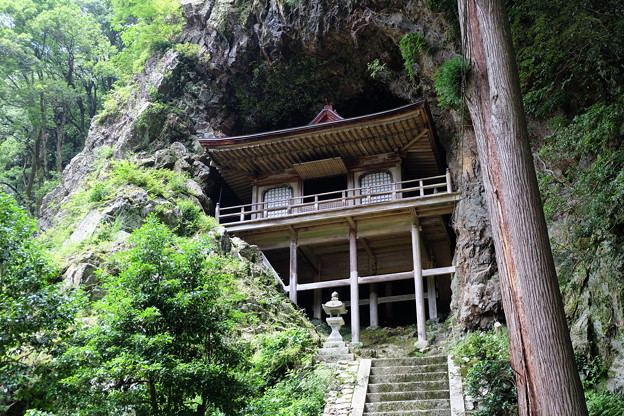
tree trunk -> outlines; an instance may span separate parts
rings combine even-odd
[[[41,179],[44,180],[47,178],[48,174],[47,146],[48,141],[47,118],[47,107],[45,99],[45,95],[42,91],[40,95],[41,129],[41,142],[40,151],[41,153],[39,159],[42,164],[42,169],[43,175]]]
[[[59,174],[62,175],[63,168],[62,159],[63,156],[62,151],[62,147],[64,142],[65,134],[66,117],[67,111],[67,106],[63,105],[60,116],[59,123],[57,127],[56,156],[56,168]]]
[[[40,159],[39,158],[40,154],[41,140],[41,127],[34,134],[34,142],[31,155],[31,169],[25,183],[25,193],[28,200],[32,202],[32,190],[37,173],[38,167],[40,163]]]
[[[502,298],[510,336],[511,361],[516,375],[520,415],[547,416],[586,416],[587,411],[582,388],[577,371],[558,284],[530,148],[508,20],[501,0],[458,0],[459,14],[465,53],[471,64],[472,71],[466,86],[466,100],[476,134],[479,157],[499,268]]]

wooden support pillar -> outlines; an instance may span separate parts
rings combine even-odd
[[[374,284],[370,284],[369,304],[370,312],[370,327],[379,327],[378,314],[378,301],[377,284],[372,283]]]
[[[435,276],[427,276],[427,295],[429,314],[429,319],[438,319],[437,306],[436,290],[435,283]]]
[[[393,303],[389,302],[385,304],[385,318],[386,322],[392,321],[394,318],[394,310]],[[393,293],[392,282],[386,282],[385,285],[384,295],[385,297],[389,297],[393,296]]]
[[[427,342],[426,337],[425,312],[424,293],[422,271],[421,253],[420,246],[420,232],[418,219],[415,219],[411,227],[412,251],[413,256],[414,276],[416,308],[417,329],[418,335],[418,344],[424,344]]]
[[[290,254],[290,268],[289,291],[289,297],[292,303],[297,304],[297,286],[298,282],[297,269],[297,233],[295,229],[291,229]]]
[[[351,321],[352,343],[356,343],[360,341],[360,327],[359,304],[359,290],[358,275],[357,252],[357,232],[354,227],[350,227],[349,236],[349,248],[350,270],[350,290],[351,312]]]
[[[322,289],[314,289],[313,310],[313,318],[321,320],[322,302]],[[321,282],[321,264],[319,263],[317,272],[315,276],[315,282]]]

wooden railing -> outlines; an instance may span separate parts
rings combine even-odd
[[[327,210],[380,203],[399,199],[424,197],[440,193],[452,193],[452,187],[449,171],[444,175],[398,182],[389,184],[369,186],[296,197],[279,200],[227,207],[221,207],[217,203],[216,212],[216,219],[222,223],[236,223],[269,218],[281,217],[303,213],[308,213]]]

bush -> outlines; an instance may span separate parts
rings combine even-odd
[[[286,375],[289,371],[300,368],[310,359],[310,350],[313,344],[312,338],[304,329],[298,328],[291,328],[284,331],[260,337],[260,347],[253,360],[255,369],[261,380],[260,385],[265,386],[270,385]]]
[[[88,198],[87,198],[89,202],[98,202],[104,200],[109,195],[111,191],[107,184],[101,182],[94,185],[89,191]]]
[[[465,339],[459,342],[453,350],[457,364],[462,365],[461,372],[467,387],[467,393],[478,402],[478,409],[473,415],[478,416],[511,416],[517,414],[517,396],[514,376],[509,359],[509,343],[506,331],[501,333],[492,331],[484,333],[469,333]]]
[[[321,414],[325,404],[324,397],[330,381],[330,373],[320,366],[314,369],[308,367],[304,371],[288,373],[285,378],[266,391],[264,395],[252,401],[248,406],[245,413],[246,416],[317,416]]]
[[[624,397],[614,393],[605,392],[586,391],[586,397],[589,414],[589,416],[619,416],[624,415]]]
[[[54,377],[48,369],[49,357],[58,347],[80,306],[80,298],[73,290],[62,289],[61,284],[55,284],[56,271],[46,255],[34,239],[35,223],[12,198],[0,192],[0,414],[5,414],[10,408],[17,409],[37,400],[41,390],[45,390],[48,377]]]
[[[248,365],[246,344],[231,336],[235,324],[230,301],[225,294],[233,279],[232,275],[224,271],[225,258],[212,254],[214,245],[206,238],[194,240],[175,237],[168,228],[150,216],[141,228],[134,231],[129,239],[130,249],[116,254],[114,267],[121,272],[117,275],[102,275],[107,293],[94,307],[97,321],[75,333],[73,344],[58,361],[58,372],[67,374],[62,382],[67,390],[58,406],[65,410],[77,409],[70,414],[81,415],[122,414],[205,415],[208,409],[219,409],[226,414],[236,414],[250,390],[246,378]]]
[[[185,191],[186,187],[185,183],[188,178],[188,175],[177,173],[168,169],[149,169],[139,166],[137,162],[122,160],[122,161],[114,162],[113,169],[111,173],[111,185],[118,185],[131,184],[144,189],[152,196],[160,196],[167,197],[171,193],[180,193]]]
[[[471,68],[469,61],[462,57],[461,55],[451,60],[447,61],[438,69],[434,75],[434,83],[435,89],[439,97],[439,106],[447,106],[454,109],[460,109],[464,104],[463,99],[462,82],[469,72]]]
[[[199,206],[190,200],[180,199],[176,205],[180,211],[179,223],[176,229],[176,234],[183,236],[190,236],[201,231],[206,232],[211,230],[217,226],[217,222],[211,217],[207,216]]]
[[[404,63],[405,69],[409,75],[410,79],[414,79],[416,74],[414,68],[416,54],[422,50],[427,48],[427,43],[424,35],[413,32],[404,35],[400,40],[399,45]]]

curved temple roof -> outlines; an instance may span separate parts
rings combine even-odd
[[[397,108],[369,115],[323,122],[339,116],[333,109],[324,108],[313,121],[318,123],[299,127],[232,137],[201,139],[200,143],[204,146],[227,183],[243,202],[247,202],[251,189],[251,180],[260,175],[284,171],[292,168],[296,164],[331,158],[340,157],[347,163],[351,160],[380,154],[393,153],[400,155],[408,176],[420,177],[433,176],[442,172],[444,168],[437,149],[432,120],[427,104],[424,100]]]

